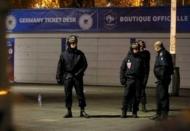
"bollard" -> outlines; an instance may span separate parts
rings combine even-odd
[[[42,107],[42,95],[40,94],[38,94],[38,100],[37,98],[38,102],[39,107]]]
[[[169,87],[169,94],[172,96],[179,96],[180,82],[180,72],[179,67],[174,67],[174,74],[172,76],[171,83]]]

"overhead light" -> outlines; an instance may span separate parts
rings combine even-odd
[[[8,94],[8,91],[6,90],[0,90],[0,96],[3,96]]]
[[[111,2],[107,2],[109,3],[105,6],[107,7],[111,7],[112,5],[112,3]]]
[[[38,0],[37,2],[35,1],[33,2],[32,7],[33,8],[59,8],[60,7],[59,2],[58,0]]]

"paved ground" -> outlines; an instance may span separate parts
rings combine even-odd
[[[74,118],[65,119],[63,116],[66,111],[64,105],[64,92],[63,87],[54,85],[14,85],[11,89],[14,95],[13,113],[13,117],[14,123],[16,130],[21,131],[137,131],[148,125],[153,125],[157,123],[157,122],[148,119],[153,115],[155,111],[155,88],[148,88],[148,112],[144,113],[144,112],[139,111],[139,118],[128,118],[124,119],[120,118],[121,108],[121,101],[123,89],[120,87],[113,87],[91,86],[86,86],[85,90],[87,101],[87,111],[90,115],[89,119],[79,117],[79,109],[77,105],[77,99],[74,100],[73,111]],[[184,90],[180,89],[180,97],[171,97],[171,104],[170,119],[171,119],[179,114],[184,110],[190,108],[190,90]],[[42,94],[42,106],[39,105],[37,100],[38,94]]]

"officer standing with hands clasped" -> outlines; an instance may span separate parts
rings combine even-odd
[[[121,117],[124,118],[128,117],[127,116],[127,110],[129,105],[132,104],[133,108],[132,109],[133,116],[132,114],[133,119],[138,117],[137,114],[139,104],[141,95],[141,84],[143,77],[142,79],[144,72],[143,74],[144,65],[143,61],[140,55],[138,42],[137,44],[136,42],[132,43],[129,51],[127,55],[124,59],[120,68],[120,81],[121,83],[124,87],[124,93],[122,107],[122,113]]]
[[[144,61],[144,77],[142,81],[142,84],[141,97],[142,111],[145,112],[147,111],[146,106],[147,102],[146,91],[146,87],[149,75],[150,69],[150,52],[146,49],[146,45],[144,41],[140,40],[139,39],[138,43],[140,47],[140,52],[141,56]]]
[[[165,49],[162,42],[160,41],[156,41],[154,45],[154,49],[157,53],[157,54],[154,67],[154,73],[157,80],[156,84],[156,90],[157,106],[156,115],[155,115],[150,119],[157,120],[162,120],[167,119],[169,110],[169,97],[168,90],[171,79],[171,75],[173,74],[173,66],[172,57],[170,53]]]
[[[67,110],[68,110],[65,116],[63,117],[67,118],[71,118],[72,116],[72,109],[71,111],[72,105],[72,90],[74,86],[78,98],[79,104],[80,109],[81,109],[80,113],[80,117],[88,117],[88,114],[85,112],[86,102],[83,89],[83,79],[84,73],[87,67],[87,61],[85,56],[83,52],[77,49],[77,45],[78,41],[77,36],[73,35],[70,35],[67,40],[67,44],[68,48],[64,51],[61,53],[60,58],[58,64],[56,78],[58,83],[60,84],[64,84],[65,92],[65,101]]]

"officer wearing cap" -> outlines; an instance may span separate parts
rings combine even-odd
[[[63,117],[68,118],[72,117],[72,109],[71,111],[72,105],[72,90],[74,86],[76,92],[79,103],[79,106],[81,110],[80,113],[80,117],[88,117],[88,115],[85,111],[86,103],[85,96],[83,90],[83,79],[84,73],[87,67],[87,61],[85,56],[83,52],[77,49],[77,45],[78,41],[77,37],[74,35],[72,35],[68,37],[67,42],[67,49],[61,53],[60,58],[58,63],[56,79],[59,84],[64,84],[65,92],[65,101],[67,110],[68,110],[65,116]]]
[[[132,104],[133,108],[132,109],[132,113],[133,113],[132,117],[137,118],[137,113],[140,100],[141,92],[141,83],[143,75],[143,66],[144,66],[142,58],[140,56],[138,43],[132,43],[129,51],[127,55],[122,62],[120,69],[120,81],[121,83],[124,87],[124,93],[122,105],[122,113],[121,117],[124,118],[128,117],[127,116],[127,110],[129,105]]]
[[[156,41],[154,45],[154,49],[157,53],[157,54],[154,67],[154,73],[157,80],[156,85],[157,83],[156,88],[157,106],[156,115],[155,115],[150,119],[156,120],[160,120],[167,119],[169,110],[169,97],[168,90],[171,79],[171,75],[173,74],[173,66],[172,57],[170,53],[165,49],[162,42],[160,41]]]
[[[149,75],[150,67],[150,52],[146,49],[146,45],[144,41],[140,40],[139,39],[138,43],[140,47],[140,52],[141,56],[144,61],[144,75],[142,83],[141,97],[142,111],[145,112],[147,111],[146,106],[147,102],[146,93],[146,89],[145,91]]]

